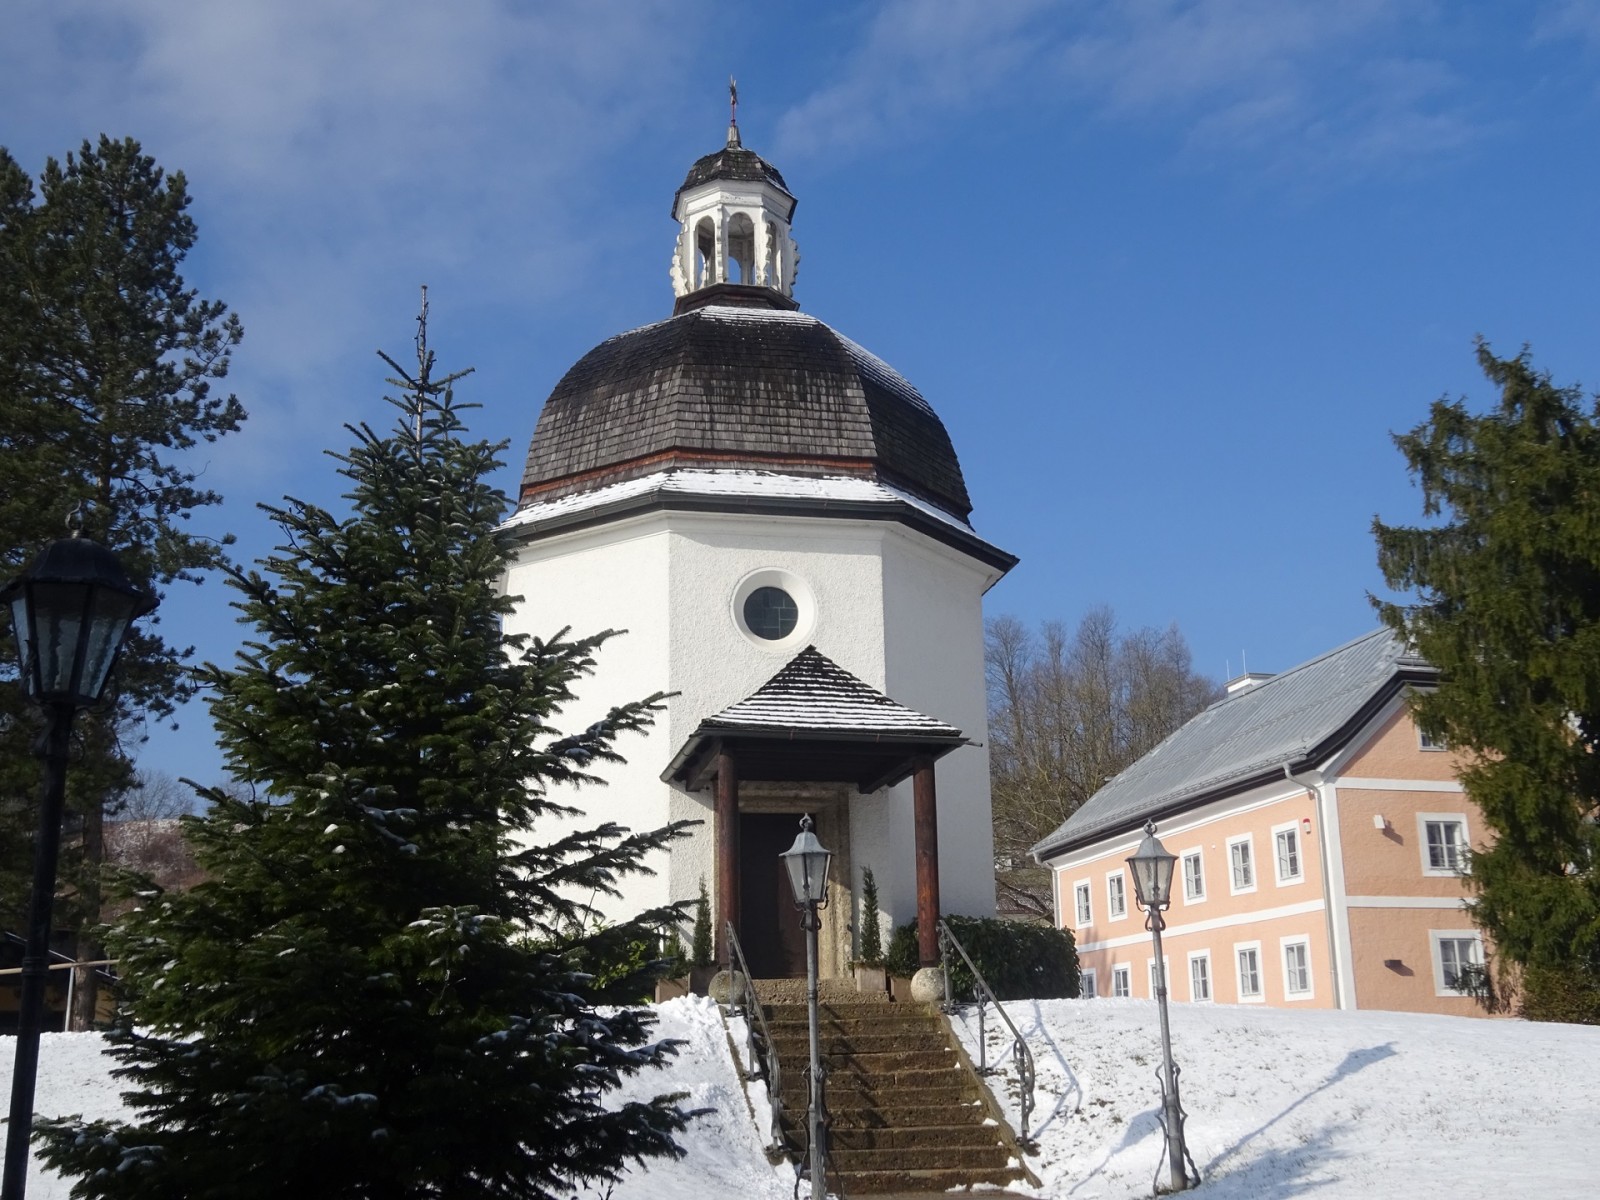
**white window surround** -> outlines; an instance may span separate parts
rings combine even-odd
[[[1418,747],[1421,751],[1438,752],[1447,750],[1449,746],[1442,740],[1433,740],[1418,727],[1417,731]]]
[[[1108,921],[1118,921],[1126,918],[1128,910],[1127,895],[1127,885],[1124,871],[1120,869],[1107,873],[1106,881],[1108,901]]]
[[[1271,830],[1273,859],[1277,886],[1290,886],[1305,883],[1305,866],[1300,821],[1294,821],[1273,826]],[[1286,865],[1293,868],[1292,874],[1284,872]],[[1286,864],[1285,858],[1291,860]]]
[[[1304,1001],[1314,998],[1314,984],[1309,949],[1309,937],[1302,935],[1280,938],[1280,961],[1282,966],[1285,998],[1288,1002]]]
[[[1114,997],[1126,998],[1131,996],[1131,967],[1125,964],[1112,966],[1112,993]]]
[[[1456,969],[1466,965],[1481,966],[1484,961],[1481,933],[1475,929],[1429,930],[1430,956],[1432,963],[1436,997],[1460,997],[1468,994],[1458,988],[1449,986],[1447,966]]]
[[[1095,969],[1090,968],[1080,971],[1080,999],[1092,999],[1097,998],[1097,978]]]
[[[1214,989],[1211,970],[1211,958],[1209,950],[1188,952],[1189,988],[1189,997],[1192,1002],[1211,1002],[1214,998]]]
[[[1458,877],[1464,874],[1465,859],[1464,855],[1468,848],[1468,827],[1466,814],[1461,812],[1418,812],[1417,817],[1417,828],[1421,867],[1425,877]],[[1430,839],[1429,824],[1457,826],[1452,852],[1456,860],[1456,866],[1435,866],[1433,853],[1436,843]]]
[[[1233,947],[1239,1003],[1264,1003],[1265,999],[1261,957],[1261,943],[1257,941],[1235,943]],[[1246,990],[1253,981],[1254,991]],[[1246,955],[1250,956],[1247,962]]]
[[[1230,894],[1235,895],[1254,893],[1257,889],[1257,877],[1252,834],[1243,834],[1227,839],[1228,860],[1227,865]]]
[[[1202,848],[1197,847],[1183,851],[1180,857],[1180,868],[1182,875],[1182,897],[1185,904],[1198,904],[1206,899],[1204,867]]]
[[[1091,883],[1088,879],[1073,882],[1074,910],[1075,926],[1081,928],[1092,924],[1092,912]]]

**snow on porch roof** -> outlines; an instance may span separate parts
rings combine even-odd
[[[705,771],[719,741],[737,742],[740,776],[751,779],[852,781],[869,791],[892,783],[910,773],[914,756],[928,754],[938,757],[964,743],[962,730],[900,704],[834,663],[813,646],[808,646],[753,694],[702,721],[662,774],[662,779],[690,782]]]

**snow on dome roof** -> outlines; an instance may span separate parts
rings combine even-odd
[[[954,448],[942,423],[915,387],[880,359],[810,315],[780,308],[711,303],[610,338],[580,359],[558,383],[543,407],[530,445],[520,498],[524,505],[607,486],[625,479],[675,468],[781,470],[788,474],[862,475],[920,497],[964,522],[972,508]]]

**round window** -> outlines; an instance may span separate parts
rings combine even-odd
[[[744,623],[751,633],[765,640],[777,641],[788,637],[795,629],[799,616],[798,606],[789,593],[778,587],[762,586],[753,590],[744,602],[743,611]]]

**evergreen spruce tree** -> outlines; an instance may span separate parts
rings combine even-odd
[[[705,881],[702,877],[699,887],[699,893],[695,905],[691,950],[691,966],[702,968],[712,966],[714,955],[709,899]]]
[[[606,1108],[605,1097],[624,1075],[666,1062],[672,1046],[647,1042],[652,1017],[637,1010],[599,1011],[596,1005],[644,991],[651,964],[598,974],[682,918],[675,908],[603,924],[580,897],[615,893],[617,880],[681,830],[676,826],[640,835],[607,824],[538,843],[540,818],[575,815],[549,789],[585,781],[593,764],[618,760],[615,740],[649,722],[658,697],[623,706],[585,730],[562,737],[551,724],[605,637],[502,637],[501,621],[512,605],[498,590],[508,552],[495,535],[505,498],[485,481],[502,447],[466,440],[449,379],[435,381],[422,327],[417,375],[390,381],[406,391],[401,420],[386,437],[362,424],[341,463],[352,514],[342,519],[303,501],[269,509],[287,540],[257,571],[231,573],[245,621],[257,631],[232,669],[207,668],[212,707],[236,789],[204,791],[210,812],[184,825],[209,881],[181,894],[152,892],[111,934],[127,985],[124,1020],[110,1039],[133,1113],[126,1122],[45,1121],[41,1137],[45,1161],[74,1179],[73,1196],[150,1200],[569,1196],[576,1181],[615,1179],[629,1159],[681,1154],[672,1137],[687,1121],[674,1096]]]
[[[1470,414],[1462,402],[1436,401],[1426,422],[1396,440],[1422,490],[1426,526],[1374,525],[1382,571],[1391,588],[1416,594],[1414,604],[1378,603],[1382,617],[1444,674],[1439,688],[1413,698],[1418,727],[1470,756],[1460,779],[1494,836],[1471,849],[1469,887],[1477,894],[1472,916],[1492,938],[1500,960],[1521,967],[1526,1013],[1600,1022],[1600,728],[1600,411],[1574,388],[1558,388],[1522,354],[1499,360],[1480,339],[1477,352],[1481,367],[1500,392],[1499,404],[1484,415]]]
[[[198,237],[183,174],[166,174],[133,140],[102,137],[62,162],[48,160],[37,186],[7,152],[0,148],[0,578],[12,577],[47,541],[64,535],[67,510],[83,504],[85,532],[115,552],[136,581],[160,591],[178,580],[192,582],[223,563],[226,537],[207,536],[188,520],[221,497],[197,484],[206,464],[188,452],[238,428],[245,415],[237,398],[214,392],[243,333],[236,316],[186,285],[180,267]],[[144,721],[168,719],[194,688],[183,647],[164,640],[156,618],[133,626],[104,708],[77,721],[79,753],[68,781],[68,804],[83,832],[65,847],[58,926],[81,931],[97,924],[103,817],[133,784],[126,742],[139,739]],[[28,749],[37,721],[17,688],[4,684],[14,665],[0,661],[0,800],[33,794],[38,768]],[[32,804],[0,804],[0,928],[19,929],[30,876]],[[75,991],[80,1026],[94,1010],[93,971],[81,971]],[[82,958],[99,958],[93,946],[79,946]]]
[[[883,951],[881,939],[879,897],[874,875],[870,867],[863,867],[861,926],[859,942],[859,957],[861,962],[872,967],[881,966],[883,962]]]

